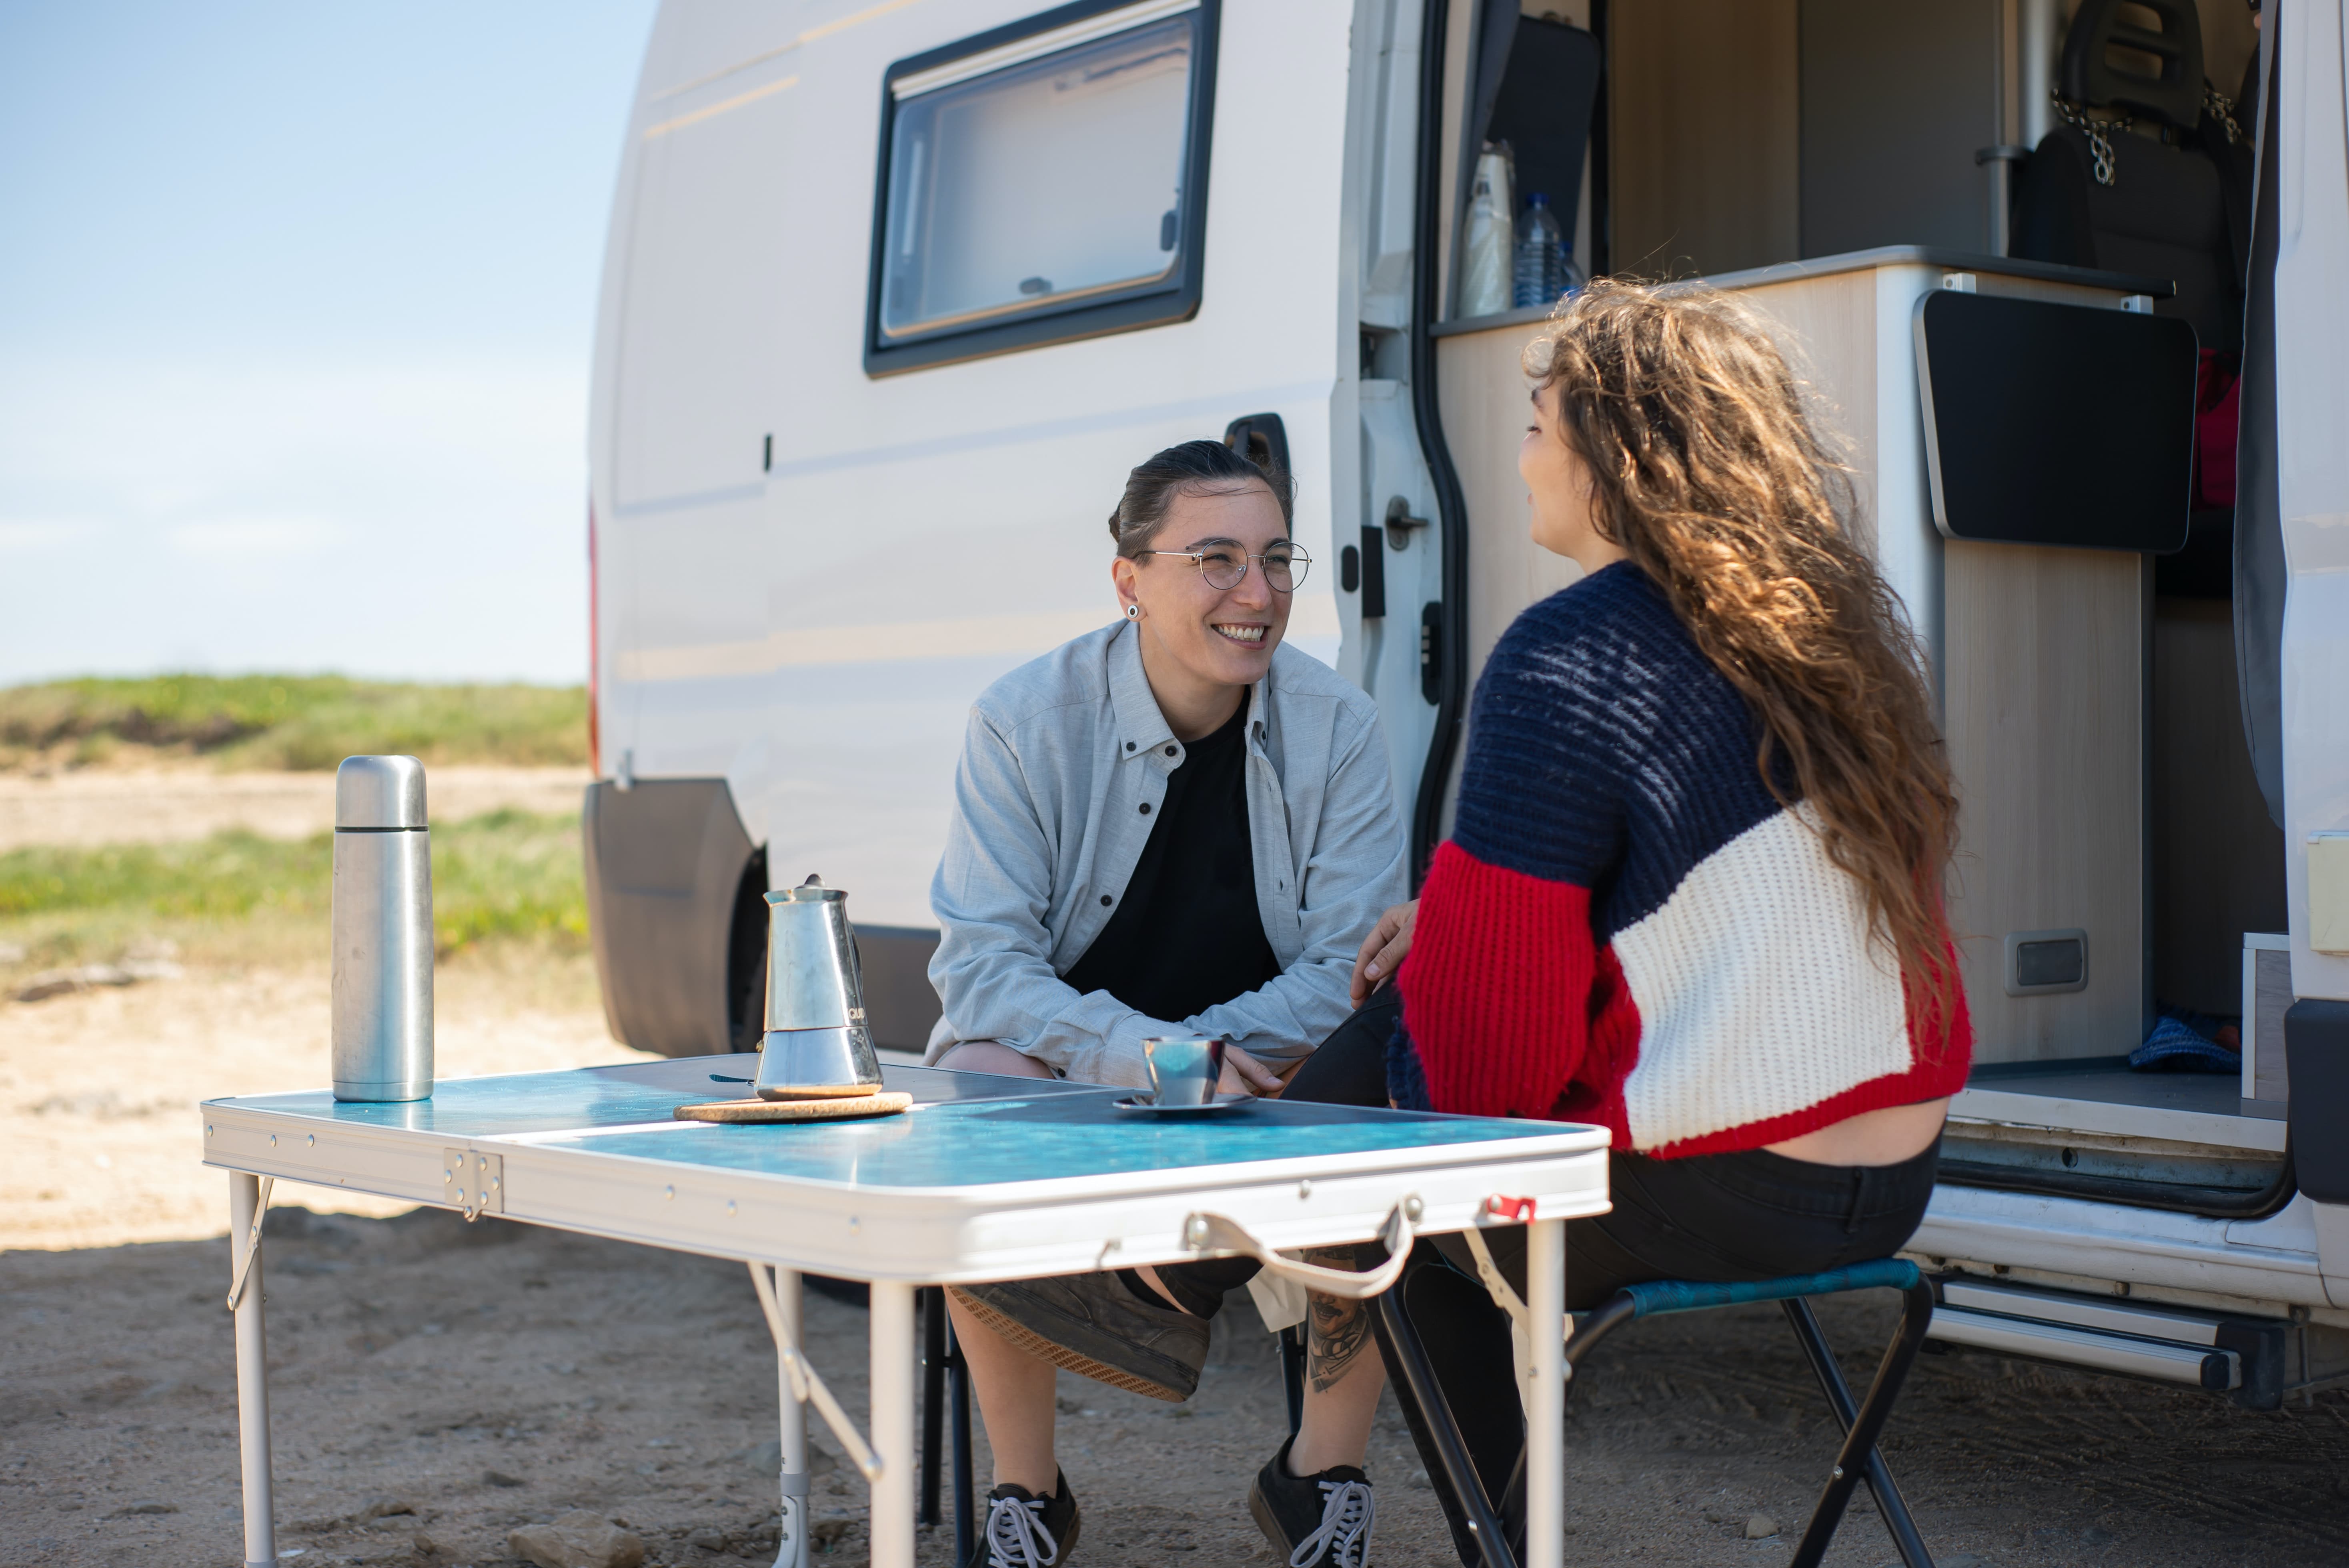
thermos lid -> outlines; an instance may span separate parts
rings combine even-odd
[[[337,769],[336,795],[336,823],[337,830],[421,830],[427,827],[425,770],[419,759],[408,756],[357,756],[346,758]]]
[[[819,875],[811,875],[804,883],[797,887],[769,892],[765,895],[766,902],[775,905],[784,903],[823,903],[844,901],[847,895],[846,891],[824,887]]]

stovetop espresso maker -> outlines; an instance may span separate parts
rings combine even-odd
[[[884,1082],[863,1004],[859,960],[853,930],[845,911],[846,892],[825,887],[816,875],[801,886],[765,893],[771,914],[765,1031],[755,1089],[760,1098],[779,1100],[861,1097],[875,1093]]]

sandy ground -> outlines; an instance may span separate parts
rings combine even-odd
[[[243,828],[268,837],[301,838],[330,829],[335,818],[333,773],[220,773],[182,768],[171,770],[61,772],[46,777],[0,773],[0,852],[31,844],[68,845],[193,841],[226,828]],[[576,812],[592,773],[582,768],[521,769],[453,766],[429,769],[427,807],[433,820],[453,821],[508,806],[546,813]]]
[[[774,1358],[744,1273],[739,1266],[280,1182],[264,1257],[281,1549],[293,1563],[504,1567],[507,1532],[581,1506],[628,1522],[661,1565],[771,1561]],[[184,977],[0,1007],[0,1563],[177,1568],[242,1561],[223,1175],[200,1165],[198,1097],[316,1086],[326,1078],[324,968],[194,960]],[[1940,1568],[2219,1567],[2349,1563],[2349,1392],[2265,1415],[2206,1397],[1967,1354],[1921,1360],[1884,1446]],[[1775,1311],[1750,1308],[1631,1326],[1578,1378],[1569,1428],[1569,1563],[1768,1566],[1784,1563],[1833,1453],[1832,1426],[1801,1356]],[[1220,1319],[1201,1396],[1176,1408],[1062,1377],[1061,1459],[1086,1512],[1075,1564],[1274,1563],[1242,1507],[1247,1480],[1282,1439],[1282,1398],[1273,1344],[1240,1295]],[[585,958],[518,948],[465,955],[439,975],[438,1066],[443,1077],[637,1059],[606,1037]],[[1453,1561],[1432,1494],[1390,1399],[1371,1444],[1381,1565]],[[812,1296],[810,1354],[861,1423],[864,1408],[865,1314]],[[835,1468],[812,1500],[830,1563],[865,1560],[864,1490]],[[1851,1374],[1863,1377],[1891,1327],[1885,1304],[1843,1297],[1820,1310]],[[1895,1553],[1863,1498],[1827,1559],[1838,1568],[1889,1566]],[[949,1532],[924,1534],[924,1568],[947,1568]],[[1786,1528],[1768,1540],[1744,1538],[1756,1512]]]
[[[265,1264],[281,1551],[316,1563],[502,1564],[508,1531],[580,1506],[627,1522],[660,1565],[771,1561],[772,1481],[757,1449],[774,1431],[773,1355],[740,1267],[426,1210],[393,1220],[318,1220],[280,1210]],[[1941,1568],[2340,1564],[2349,1512],[2349,1401],[2258,1417],[2161,1388],[1951,1356],[1921,1365],[1885,1447]],[[0,1562],[114,1567],[236,1563],[241,1544],[224,1242],[0,1253],[0,1325],[10,1348],[0,1386]],[[1765,1566],[1788,1560],[1787,1539],[1744,1540],[1744,1522],[1761,1511],[1794,1529],[1823,1476],[1832,1436],[1810,1375],[1775,1312],[1749,1309],[1636,1326],[1581,1378],[1569,1427],[1569,1563]],[[1236,1295],[1221,1320],[1200,1396],[1177,1408],[1061,1377],[1061,1458],[1085,1512],[1078,1564],[1274,1563],[1241,1506],[1248,1477],[1281,1440],[1283,1416],[1273,1346]],[[1374,1435],[1369,1469],[1378,1487],[1377,1563],[1449,1563],[1437,1511],[1390,1401]],[[812,1296],[810,1354],[860,1425],[864,1418],[864,1313]],[[865,1560],[864,1491],[838,1467],[817,1481],[812,1504],[826,1563]],[[1843,1300],[1821,1313],[1848,1363],[1865,1364],[1889,1323],[1884,1308]],[[1827,1558],[1837,1568],[1889,1566],[1895,1554],[1864,1501]],[[924,1568],[950,1563],[950,1530],[923,1533]]]
[[[81,1248],[215,1235],[226,1228],[226,1177],[202,1167],[199,1099],[318,1087],[328,1081],[328,994],[324,962],[314,971],[191,972],[181,979],[76,993],[33,1004],[0,1003],[0,1248]],[[610,1039],[600,1012],[559,1005],[577,993],[543,998],[546,981],[487,960],[445,965],[437,979],[436,1071],[445,1078],[649,1058]],[[282,1188],[282,1201],[381,1215],[401,1212],[407,1205],[358,1195]]]
[[[580,1505],[629,1522],[662,1564],[719,1563],[761,1556],[772,1504],[755,1451],[773,1432],[773,1358],[745,1277],[737,1266],[399,1206],[280,1182],[279,1204],[367,1212],[329,1218],[280,1206],[265,1252],[282,1547],[300,1563],[503,1563],[507,1532]],[[0,1563],[227,1565],[240,1559],[223,1178],[198,1165],[196,1096],[317,1083],[323,1078],[324,983],[313,975],[223,973],[1,1008],[0,1279]],[[2264,1416],[2168,1389],[1953,1355],[1921,1362],[1885,1446],[1942,1568],[2336,1563],[2349,1557],[2349,1396]],[[1833,1449],[1825,1409],[1776,1314],[1757,1309],[1634,1326],[1579,1382],[1571,1429],[1571,1562],[1771,1565],[1790,1554],[1786,1538],[1743,1539],[1754,1512],[1796,1531]],[[1063,1462],[1087,1512],[1079,1563],[1273,1563],[1241,1508],[1247,1479],[1281,1439],[1281,1395],[1271,1341],[1237,1295],[1220,1324],[1202,1396],[1177,1409],[1063,1377]],[[440,1045],[449,1073],[626,1059],[570,975],[482,962],[443,971]],[[1434,1501],[1390,1400],[1372,1446],[1381,1563],[1450,1562]],[[812,1356],[862,1420],[864,1314],[812,1297]],[[1843,1300],[1822,1312],[1855,1374],[1871,1363],[1891,1321],[1883,1305]],[[815,1501],[839,1562],[864,1561],[863,1490],[829,1474]],[[1864,1501],[1828,1560],[1846,1568],[1878,1568],[1894,1554]],[[929,1532],[922,1562],[945,1568],[950,1543]],[[414,1511],[358,1517],[387,1498]]]

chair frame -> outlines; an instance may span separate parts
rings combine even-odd
[[[957,1566],[968,1561],[974,1546],[975,1487],[968,1367],[956,1342],[941,1287],[931,1286],[917,1292],[922,1337],[922,1395],[917,1527],[936,1527],[939,1522],[941,1429],[951,1419],[955,1563]]]
[[[1640,1317],[1769,1301],[1780,1303],[1843,1432],[1843,1444],[1791,1561],[1791,1568],[1817,1568],[1858,1484],[1867,1482],[1906,1568],[1932,1568],[1932,1561],[1876,1443],[1925,1337],[1935,1304],[1933,1288],[1912,1262],[1887,1258],[1822,1274],[1729,1284],[1666,1281],[1626,1286],[1582,1318],[1565,1347],[1569,1381],[1591,1348],[1623,1323]],[[1499,1511],[1495,1509],[1475,1470],[1398,1289],[1375,1299],[1382,1348],[1389,1348],[1397,1397],[1411,1401],[1418,1426],[1427,1433],[1486,1568],[1516,1568],[1522,1543],[1524,1509],[1522,1460]],[[1857,1406],[1806,1298],[1871,1288],[1897,1289],[1903,1296],[1902,1317],[1865,1398]]]

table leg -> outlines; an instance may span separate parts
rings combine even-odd
[[[780,1504],[779,1553],[773,1568],[808,1568],[809,1486],[805,1406],[795,1396],[790,1380],[778,1357],[780,1474]],[[783,1328],[794,1347],[804,1345],[802,1279],[799,1271],[777,1267],[774,1275],[774,1288]]]
[[[1526,1403],[1527,1418],[1526,1568],[1562,1568],[1564,1516],[1565,1311],[1565,1221],[1547,1220],[1532,1222],[1527,1235],[1528,1332],[1531,1342],[1530,1387]]]
[[[274,1568],[277,1559],[274,1535],[272,1458],[266,1376],[263,1266],[257,1240],[233,1313],[240,1440],[241,1473],[247,1568]],[[232,1278],[256,1219],[261,1199],[261,1179],[247,1172],[230,1172]]]
[[[875,1281],[870,1287],[870,1443],[881,1460],[881,1472],[871,1487],[870,1533],[872,1568],[911,1568],[915,1562],[917,1464],[916,1447],[915,1286],[906,1284]]]

